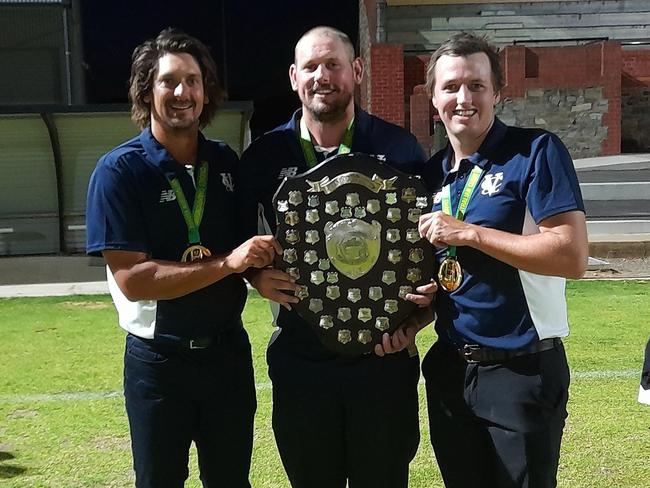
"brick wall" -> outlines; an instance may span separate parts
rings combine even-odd
[[[650,84],[650,49],[626,49],[622,51],[622,56],[621,68],[624,74],[632,78],[644,83]]]
[[[371,46],[374,42],[376,31],[376,0],[359,0],[359,54],[363,62],[366,73],[362,80],[359,90],[358,102],[363,109],[368,111],[372,111],[370,79],[371,65],[370,50]]]
[[[373,44],[370,49],[370,60],[371,70],[367,74],[370,78],[371,108],[373,114],[400,126],[405,126],[404,99],[404,57],[401,45],[381,44]]]
[[[364,63],[365,73],[359,92],[359,102],[360,106],[373,114],[403,127],[408,116],[405,110],[405,103],[407,103],[410,92],[405,92],[404,83],[404,59],[402,46],[376,42],[377,28],[377,0],[359,0],[360,50],[360,55]]]
[[[601,123],[607,130],[607,135],[602,142],[598,155],[611,155],[620,153],[621,135],[620,131],[621,109],[620,95],[621,91],[621,49],[617,42],[608,41],[594,44],[579,46],[551,47],[532,48],[521,46],[507,46],[502,52],[506,85],[502,93],[502,99],[515,99],[525,97],[527,90],[552,89],[562,90],[598,88],[602,89],[602,96],[608,103],[607,113],[602,114]],[[575,148],[574,157],[582,153],[583,149]],[[549,114],[556,109],[552,106],[548,105]],[[555,132],[555,127],[551,125],[548,129]],[[575,124],[578,131],[579,126]]]
[[[409,124],[410,130],[417,138],[425,153],[430,154],[433,146],[433,138],[431,134],[431,124],[433,107],[429,98],[425,91],[424,85],[418,85],[413,88],[413,93],[409,98],[409,111],[410,119]]]
[[[621,77],[622,53],[620,45],[616,42],[609,41],[589,45],[561,47],[543,47],[507,46],[500,52],[506,85],[502,92],[502,100],[514,102],[513,107],[519,107],[530,92],[534,94],[529,103],[538,103],[545,100],[546,108],[536,105],[537,119],[556,122],[543,124],[535,124],[561,134],[566,129],[554,114],[559,107],[550,102],[551,98],[557,103],[559,96],[563,103],[571,104],[567,115],[573,131],[581,132],[575,137],[576,145],[570,148],[574,156],[585,155],[609,155],[621,153]],[[419,60],[406,58],[405,63],[405,89],[425,82],[425,70],[418,79],[417,75]],[[585,94],[593,95],[596,89],[601,99],[584,102]],[[584,146],[591,136],[591,141],[602,139],[598,148]],[[413,121],[413,115],[410,122],[420,131],[425,126]],[[650,77],[650,63],[643,65]],[[420,139],[423,145],[427,145],[428,139]],[[592,107],[585,109],[587,103],[592,103]],[[593,127],[597,121],[599,128]],[[514,122],[521,123],[516,117]],[[636,66],[637,71],[643,68]],[[544,95],[539,97],[540,90]],[[581,125],[584,121],[584,132]],[[426,124],[430,125],[430,117]],[[650,50],[647,59],[650,60]],[[412,94],[407,91],[406,96]]]
[[[410,95],[414,93],[414,89],[415,87],[424,83],[426,76],[426,72],[430,56],[424,55],[420,55],[418,56],[406,56],[404,59],[404,76],[405,100],[408,100]]]

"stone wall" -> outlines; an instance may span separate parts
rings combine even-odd
[[[527,89],[523,98],[505,98],[497,107],[496,113],[505,124],[525,127],[537,127],[552,131],[559,136],[569,150],[573,158],[595,157],[601,155],[603,142],[607,137],[608,129],[602,125],[602,118],[608,111],[608,101],[603,95],[601,86],[581,89]]]
[[[524,98],[532,104],[539,102],[540,95],[528,96],[529,92],[538,95],[539,91],[565,93],[576,100],[594,96],[589,87],[600,87],[603,105],[607,107],[598,120],[594,114],[594,119],[590,119],[589,128],[594,121],[607,129],[600,150],[593,155],[606,156],[620,153],[621,143],[621,48],[619,42],[607,41],[577,46],[545,47],[508,46],[501,51],[506,85],[502,92],[502,98],[520,99]],[[574,118],[565,117],[558,120],[565,123],[557,127],[547,120],[548,128],[554,132],[562,132],[566,130],[566,120],[573,122]],[[580,103],[564,100],[570,107],[594,102],[590,99]],[[586,107],[575,107],[574,111],[589,111]],[[582,122],[589,116],[581,116],[578,120]],[[555,110],[552,102],[549,112]]]
[[[621,152],[650,152],[650,47],[644,46],[634,49],[627,46],[622,53],[622,76],[621,99],[622,118],[621,125]]]
[[[650,86],[640,85],[638,86],[623,86],[621,95],[622,115],[622,128],[621,126],[622,137],[621,146],[622,152],[628,153],[641,152],[650,152]]]

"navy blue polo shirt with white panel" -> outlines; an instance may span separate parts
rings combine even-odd
[[[140,135],[115,148],[100,159],[91,177],[88,193],[86,222],[88,254],[98,256],[105,250],[129,251],[145,253],[154,259],[178,262],[188,245],[188,231],[175,195],[169,184],[169,176],[178,178],[189,205],[193,206],[195,191],[193,177],[184,166],[175,161],[169,153],[153,136],[147,127]],[[246,286],[240,275],[231,275],[204,288],[175,299],[130,302],[117,286],[111,272],[107,270],[109,287],[117,309],[121,327],[138,337],[159,341],[213,337],[221,332],[240,326],[240,318],[246,298]],[[235,186],[238,157],[225,143],[207,140],[199,133],[198,160],[208,162],[208,180],[204,212],[199,230],[202,244],[214,255],[224,254],[237,247],[239,234],[236,215],[233,211],[235,204]]]
[[[298,109],[287,123],[271,131],[255,141],[242,155],[240,171],[240,202],[238,207],[240,211],[243,231],[241,241],[258,234],[275,234],[276,226],[275,212],[272,203],[272,197],[284,178],[305,172],[308,168],[298,137],[300,131],[299,123],[302,112]],[[353,136],[351,151],[373,155],[399,170],[409,174],[420,174],[423,165],[427,158],[415,137],[405,129],[385,121],[355,107],[355,114]],[[309,331],[308,334],[313,336],[314,347],[321,348],[315,335],[295,312],[289,312],[281,308],[275,324],[281,327],[295,325]],[[316,154],[320,162],[331,154]]]
[[[495,119],[494,124],[477,152],[461,162],[458,172],[449,172],[453,165],[453,152],[450,147],[436,154],[427,164],[427,180],[433,183],[435,189],[433,211],[441,210],[441,187],[450,184],[452,208],[455,214],[468,175],[474,166],[480,166],[484,171],[466,211],[465,222],[520,235],[539,233],[538,224],[549,217],[574,210],[585,211],[574,166],[566,147],[555,135],[544,130],[510,127]],[[458,246],[457,257],[463,271],[463,279],[459,288],[451,293],[440,290],[436,297],[437,315],[436,329],[441,340],[450,342],[457,346],[472,344],[509,349],[519,349],[545,338],[567,336],[569,332],[565,295],[565,278],[541,275],[517,269],[468,246]],[[446,248],[436,250],[438,264],[446,257]]]

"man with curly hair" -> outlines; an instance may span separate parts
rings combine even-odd
[[[120,326],[127,331],[123,385],[130,427],[137,488],[182,487],[188,475],[188,452],[193,441],[197,448],[201,479],[205,487],[221,486],[247,488],[252,448],[253,422],[256,404],[250,344],[240,317],[248,293],[240,273],[251,267],[265,267],[281,249],[270,236],[254,237],[240,245],[237,240],[238,224],[231,209],[235,204],[237,155],[224,143],[205,139],[199,130],[212,120],[222,95],[211,54],[199,40],[171,28],[134,49],[129,93],[132,104],[132,118],[143,132],[101,157],[90,180],[87,210],[87,252],[92,255],[102,255],[107,262],[109,287],[119,316]]]

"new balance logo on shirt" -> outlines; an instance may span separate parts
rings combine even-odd
[[[282,168],[278,175],[278,179],[290,178],[296,175],[298,170],[298,167],[284,167],[286,168]]]
[[[162,190],[161,193],[159,203],[164,203],[171,202],[176,200],[176,196],[174,190],[172,189],[168,189],[166,190]]]

